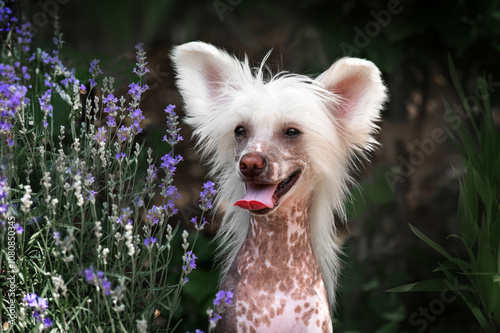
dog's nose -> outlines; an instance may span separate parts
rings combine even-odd
[[[254,153],[250,153],[243,156],[240,161],[239,167],[242,174],[246,177],[254,177],[259,175],[264,170],[266,166],[266,162],[265,158],[258,154]]]

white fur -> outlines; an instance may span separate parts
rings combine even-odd
[[[248,211],[232,206],[235,201],[242,198],[245,190],[236,173],[234,154],[234,128],[242,122],[251,122],[264,131],[284,123],[296,126],[304,135],[306,154],[310,160],[314,183],[311,228],[312,243],[324,280],[333,310],[337,277],[340,268],[339,249],[333,216],[345,220],[344,205],[351,181],[349,173],[354,157],[363,157],[377,144],[372,135],[378,128],[376,124],[386,97],[386,89],[382,82],[380,72],[373,63],[362,59],[346,58],[340,59],[316,79],[300,75],[282,73],[266,78],[265,66],[252,70],[249,66],[247,58],[241,62],[224,51],[203,42],[192,42],[174,48],[172,58],[177,74],[177,83],[184,100],[188,124],[194,128],[194,134],[197,138],[197,146],[211,165],[210,176],[215,178],[218,185],[218,205],[225,204],[225,214],[217,236],[221,252],[219,256],[224,272],[230,267],[247,234],[249,223]]]

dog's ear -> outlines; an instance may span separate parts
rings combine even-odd
[[[337,97],[338,104],[331,107],[335,117],[339,122],[341,132],[346,138],[355,148],[363,150],[371,148],[375,142],[371,134],[377,129],[377,122],[380,118],[380,112],[387,97],[386,90],[381,78],[381,74],[377,67],[371,62],[366,60],[354,58],[342,58],[336,62],[316,79],[329,91]]]
[[[201,42],[191,42],[175,47],[170,55],[177,73],[177,85],[183,97],[188,115],[192,118],[216,109],[222,103],[224,103],[225,96],[228,90],[236,89],[245,74],[245,66],[239,61],[231,56],[226,52],[215,47],[213,45]]]

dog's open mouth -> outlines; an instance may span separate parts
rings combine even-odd
[[[281,182],[273,184],[262,184],[250,182],[246,183],[246,194],[244,198],[234,203],[234,205],[252,211],[256,211],[268,208],[271,209],[275,207],[280,198],[286,194],[291,189],[298,179],[300,174],[300,170],[297,170]]]

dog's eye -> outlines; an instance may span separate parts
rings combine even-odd
[[[242,136],[246,134],[246,131],[244,127],[240,126],[239,126],[234,130],[235,136]]]
[[[286,136],[293,137],[297,137],[301,132],[298,130],[294,128],[289,128],[285,133]]]

